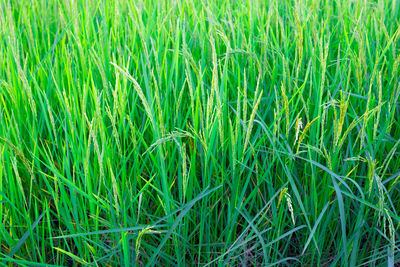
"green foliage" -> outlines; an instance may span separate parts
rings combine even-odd
[[[208,265],[212,266],[321,265],[392,265],[400,262],[399,242],[400,202],[400,1],[336,0],[244,1],[166,0],[150,1],[112,0],[20,1],[0,0],[0,264],[6,266],[94,265],[99,266],[163,266]]]

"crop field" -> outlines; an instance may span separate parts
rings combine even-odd
[[[400,266],[400,255],[400,1],[376,0],[109,0],[0,0],[0,266]]]

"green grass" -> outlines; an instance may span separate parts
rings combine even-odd
[[[221,266],[318,265],[323,266],[392,265],[400,261],[400,70],[400,1],[347,0],[233,1],[178,0],[138,1],[123,0],[95,1],[0,0],[0,266],[88,265],[99,266]]]

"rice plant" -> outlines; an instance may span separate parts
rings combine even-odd
[[[99,0],[0,0],[0,265],[5,266],[365,266],[393,266],[400,263],[400,1],[374,0],[290,0],[286,1],[268,0],[235,1],[229,0]]]

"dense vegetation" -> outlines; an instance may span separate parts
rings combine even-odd
[[[400,201],[400,2],[381,0],[292,0],[288,1],[178,0],[138,1],[125,0],[93,1],[0,0],[0,264],[5,266],[20,265],[106,266],[153,265],[263,266],[268,265],[390,265],[400,261],[399,243]]]

